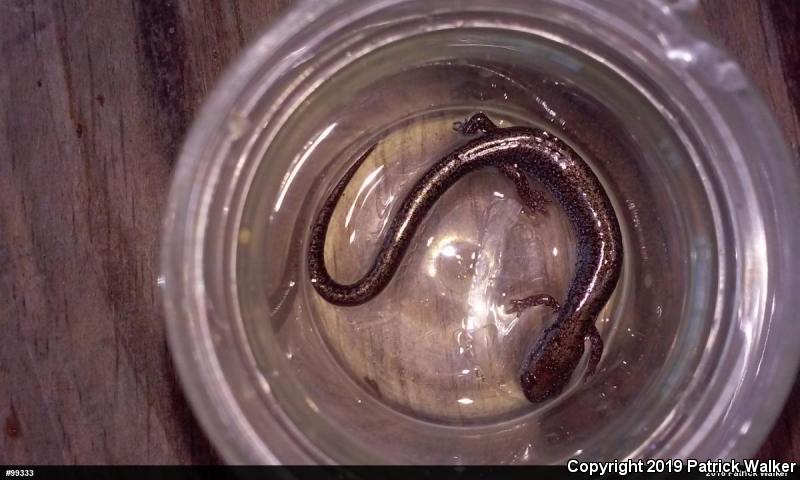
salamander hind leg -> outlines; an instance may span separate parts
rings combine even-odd
[[[595,325],[592,325],[587,335],[590,342],[590,348],[591,346],[589,361],[584,379],[587,379],[595,373],[596,367],[602,357],[603,349],[603,341]]]
[[[479,133],[486,133],[495,130],[499,128],[490,120],[486,114],[480,112],[475,114],[464,122],[458,121],[453,123],[453,128],[460,133],[467,136]]]
[[[534,215],[543,215],[547,213],[547,207],[550,201],[542,191],[536,190],[531,187],[527,178],[523,171],[513,164],[499,164],[498,168],[500,172],[514,183],[519,197],[528,213]]]
[[[516,313],[518,317],[524,310],[532,307],[542,305],[550,307],[556,312],[559,308],[559,304],[555,298],[546,294],[539,294],[520,299],[511,300],[509,304],[505,309],[506,314],[512,314]]]

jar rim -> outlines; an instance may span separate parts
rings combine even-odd
[[[294,442],[290,422],[274,409],[266,420],[275,433],[275,442],[267,446],[259,439],[241,411],[243,399],[231,389],[231,372],[237,372],[245,382],[262,382],[251,353],[222,349],[222,345],[243,345],[234,330],[214,339],[208,308],[221,308],[209,302],[226,302],[221,307],[235,309],[228,296],[217,300],[207,276],[221,273],[210,271],[204,257],[209,234],[207,213],[222,172],[232,167],[225,164],[224,146],[243,133],[235,127],[248,102],[269,87],[270,75],[264,76],[269,65],[277,72],[292,67],[277,55],[311,26],[326,25],[316,33],[321,37],[344,28],[352,19],[337,14],[347,1],[318,2],[302,0],[262,33],[228,69],[202,108],[187,137],[173,179],[164,224],[161,263],[169,342],[182,384],[196,415],[222,456],[230,463],[302,463],[331,460],[313,455]],[[667,68],[688,80],[707,103],[698,107],[713,111],[722,135],[739,151],[740,168],[744,168],[767,197],[762,207],[771,208],[772,216],[765,219],[765,257],[770,275],[777,275],[763,300],[771,304],[762,328],[768,328],[757,370],[751,373],[751,392],[768,391],[773,395],[771,401],[737,406],[739,422],[724,424],[710,419],[703,438],[683,439],[683,445],[670,445],[671,454],[738,457],[753,453],[769,431],[791,387],[800,359],[800,350],[790,348],[800,339],[800,330],[785,319],[800,307],[800,300],[792,296],[791,285],[800,283],[795,272],[800,271],[800,262],[790,252],[791,239],[800,239],[800,225],[780,221],[790,215],[791,199],[800,200],[800,183],[795,175],[787,175],[777,167],[790,165],[791,156],[762,100],[736,64],[725,54],[709,46],[702,34],[688,30],[683,16],[695,6],[695,1],[652,0],[631,9],[628,2],[611,2],[602,8],[587,1],[571,2],[569,9],[626,32],[659,54]],[[700,45],[716,64],[726,65],[723,81],[736,83],[735,93],[718,87],[720,79],[698,70],[684,54],[696,54]],[[762,145],[770,145],[770,157],[762,165],[748,165],[743,155]],[[415,0],[380,0],[360,7],[362,17],[391,5],[412,4]],[[482,0],[459,3],[459,8],[477,8],[491,3],[494,9],[511,7]],[[567,8],[565,0],[545,0],[550,6]],[[749,138],[736,139],[730,131],[750,131]],[[768,350],[784,353],[784,357],[762,355]],[[515,4],[514,10],[531,8]],[[259,400],[249,400],[254,409]],[[222,363],[229,364],[223,373]]]

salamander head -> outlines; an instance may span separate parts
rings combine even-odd
[[[558,395],[564,389],[571,379],[572,375],[584,352],[584,338],[580,336],[553,326],[544,331],[535,345],[528,353],[523,364],[520,376],[523,392],[528,400],[534,403],[543,402]]]

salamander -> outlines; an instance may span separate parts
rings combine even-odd
[[[539,305],[548,306],[555,311],[556,318],[531,345],[524,357],[520,371],[520,384],[525,397],[534,404],[557,396],[569,382],[584,353],[586,338],[591,346],[586,378],[593,374],[603,352],[603,343],[594,322],[615,289],[623,264],[623,247],[620,227],[611,203],[599,180],[585,161],[563,141],[542,129],[519,126],[499,128],[481,111],[464,122],[456,122],[455,127],[462,135],[474,137],[432,165],[413,186],[391,221],[388,231],[369,271],[359,280],[350,284],[337,283],[330,275],[324,263],[325,240],[331,217],[344,190],[360,166],[373,150],[375,145],[366,150],[338,181],[322,205],[311,230],[307,259],[307,267],[313,287],[325,300],[335,305],[348,306],[363,304],[378,295],[392,279],[416,231],[428,212],[445,191],[468,173],[484,167],[494,167],[513,182],[522,203],[533,212],[543,213],[548,202],[544,194],[530,187],[526,175],[533,177],[549,190],[570,221],[576,241],[577,260],[574,276],[561,304],[551,295],[537,294],[511,301],[505,308],[506,313],[518,315],[526,309]]]

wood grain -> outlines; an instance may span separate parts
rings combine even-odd
[[[0,407],[6,430],[0,437],[0,463],[215,463],[220,462],[193,417],[179,388],[165,340],[164,323],[156,288],[158,240],[163,207],[176,152],[195,111],[223,67],[281,7],[279,2],[206,2],[33,2],[13,1],[0,4],[0,106],[0,190],[2,241],[0,248],[0,320],[6,341],[0,353]]]
[[[192,416],[178,384],[167,348],[157,285],[157,258],[160,221],[176,152],[196,110],[224,66],[289,2],[285,0],[119,1],[38,1],[7,0],[0,4],[0,319],[5,344],[0,351],[0,463],[216,463],[220,461]],[[762,91],[796,153],[800,156],[800,9],[784,0],[704,1],[698,17],[740,60]],[[796,386],[786,409],[758,455],[763,458],[800,459],[800,386]]]

